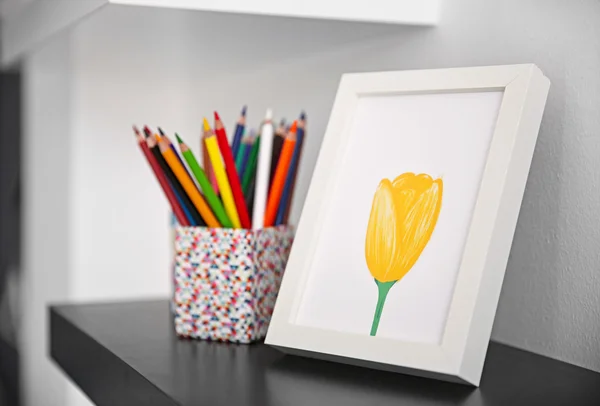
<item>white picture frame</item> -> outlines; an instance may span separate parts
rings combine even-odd
[[[539,68],[532,64],[519,65],[347,74],[342,77],[295,239],[265,342],[287,353],[451,381],[475,386],[479,385],[505,271],[533,153],[550,84]],[[343,165],[338,164],[351,137],[355,114],[362,98],[388,96],[475,93],[480,92],[502,92],[487,154],[484,160],[480,184],[476,185],[475,200],[460,259],[441,338],[438,343],[426,343],[318,328],[297,323],[298,316],[312,270],[316,268],[314,257],[322,234],[327,231],[324,225]]]

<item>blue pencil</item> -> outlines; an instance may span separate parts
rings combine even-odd
[[[298,162],[301,151],[302,142],[303,140],[305,130],[298,125],[296,133],[297,138],[296,143],[286,178],[282,195],[278,209],[275,223],[275,227],[283,224],[292,191],[295,178],[295,173],[298,167]]]
[[[173,187],[172,182],[168,179],[166,180],[170,183],[169,184],[173,190],[177,200],[179,204],[182,208],[184,212],[184,213],[188,220],[190,224],[190,226],[195,226],[197,225],[194,220],[194,219],[189,210],[185,204],[183,200],[179,194]]]
[[[246,119],[246,114],[247,106],[243,106],[240,117],[237,122],[231,147],[233,156],[236,157],[240,146],[245,127]]]
[[[256,142],[255,135],[255,131],[251,129],[248,139],[248,144],[245,146],[244,153],[240,168],[239,170],[240,178],[243,179],[248,163],[252,148],[253,148],[254,142]]]

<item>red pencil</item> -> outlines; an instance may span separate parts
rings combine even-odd
[[[215,131],[220,151],[224,161],[225,167],[239,217],[242,228],[249,229],[251,226],[250,219],[239,179],[232,152],[228,142],[226,133],[222,122],[217,112],[214,112],[215,124]]]
[[[138,144],[147,160],[168,200],[175,215],[180,225],[185,226],[189,226],[190,224],[178,202],[176,197],[167,180],[164,174],[161,170],[155,158],[150,151],[144,138],[136,126],[134,126],[133,129],[135,133]]]

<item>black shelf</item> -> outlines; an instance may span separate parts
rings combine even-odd
[[[600,374],[561,362],[496,343],[490,344],[481,387],[477,388],[285,355],[263,344],[237,345],[179,340],[174,334],[167,300],[135,303],[62,306],[51,308],[51,356],[72,380],[99,406],[137,405],[230,406],[362,405],[375,406],[437,406],[454,405],[477,406],[523,406],[538,405],[551,406],[600,405]]]

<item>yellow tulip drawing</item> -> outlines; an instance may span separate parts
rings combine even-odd
[[[408,172],[401,175],[392,181],[383,178],[377,189],[373,201],[366,236],[365,252],[367,265],[378,288],[378,299],[370,335],[376,335],[386,298],[392,286],[406,275],[415,264],[429,241],[437,222],[441,208],[443,189],[442,178],[433,180],[428,174],[416,174]]]

